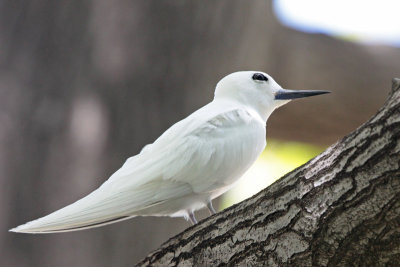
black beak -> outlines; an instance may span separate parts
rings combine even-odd
[[[330,91],[309,90],[296,90],[280,89],[275,95],[275,100],[288,100],[292,99],[308,97],[323,94],[330,93]]]

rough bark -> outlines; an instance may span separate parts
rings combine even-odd
[[[260,266],[393,266],[400,264],[400,138],[400,79],[394,79],[391,94],[385,104],[372,119],[304,165],[286,175],[272,185],[256,195],[203,221],[171,239],[137,265],[139,266],[151,265],[156,266]]]
[[[397,75],[400,65],[400,48],[384,46],[365,46],[323,35],[302,33],[280,25],[273,11],[273,1],[210,0],[206,1],[186,0],[137,0],[133,1],[119,0],[42,0],[38,1],[2,0],[0,6],[0,218],[0,266],[94,266],[99,267],[126,266],[141,259],[165,240],[187,227],[186,221],[167,218],[143,217],[92,230],[56,235],[18,235],[7,232],[12,227],[47,214],[75,201],[93,191],[113,173],[127,158],[136,154],[146,144],[152,142],[169,127],[212,99],[213,89],[220,78],[231,72],[241,70],[261,70],[271,74],[284,88],[328,90],[335,92],[331,96],[295,102],[281,108],[268,122],[268,137],[319,144],[330,144],[371,116],[387,97],[381,90],[390,78]]]

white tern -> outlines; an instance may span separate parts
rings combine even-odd
[[[97,189],[85,197],[44,217],[27,223],[10,230],[14,232],[31,233],[49,233],[73,231],[101,226],[138,216],[159,216],[184,217],[193,223],[197,223],[194,212],[206,206],[213,215],[212,200],[227,191],[248,169],[263,151],[266,145],[266,121],[274,110],[293,99],[328,93],[328,91],[294,90],[282,89],[271,76],[259,71],[242,71],[229,74],[217,83],[213,101],[193,113],[166,130],[155,142],[144,147],[139,154],[127,159],[123,166]]]

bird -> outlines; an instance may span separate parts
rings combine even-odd
[[[44,217],[29,222],[8,231],[26,233],[53,233],[75,231],[102,226],[139,216],[160,216],[183,217],[193,224],[197,223],[195,211],[207,207],[211,215],[216,213],[211,201],[229,190],[235,183],[249,168],[266,148],[266,123],[273,110],[295,99],[329,93],[329,91],[315,90],[296,90],[284,89],[269,75],[260,71],[238,71],[225,76],[217,83],[213,100],[184,119],[174,124],[152,143],[145,146],[138,154],[127,159],[124,164],[94,191],[81,199]]]

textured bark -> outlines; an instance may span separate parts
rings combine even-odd
[[[281,266],[394,266],[400,264],[400,141],[400,79],[394,79],[391,94],[385,104],[372,119],[313,159],[285,176],[258,194],[197,224],[171,239],[150,255],[137,265],[170,266],[238,266],[253,266],[258,265]]]

